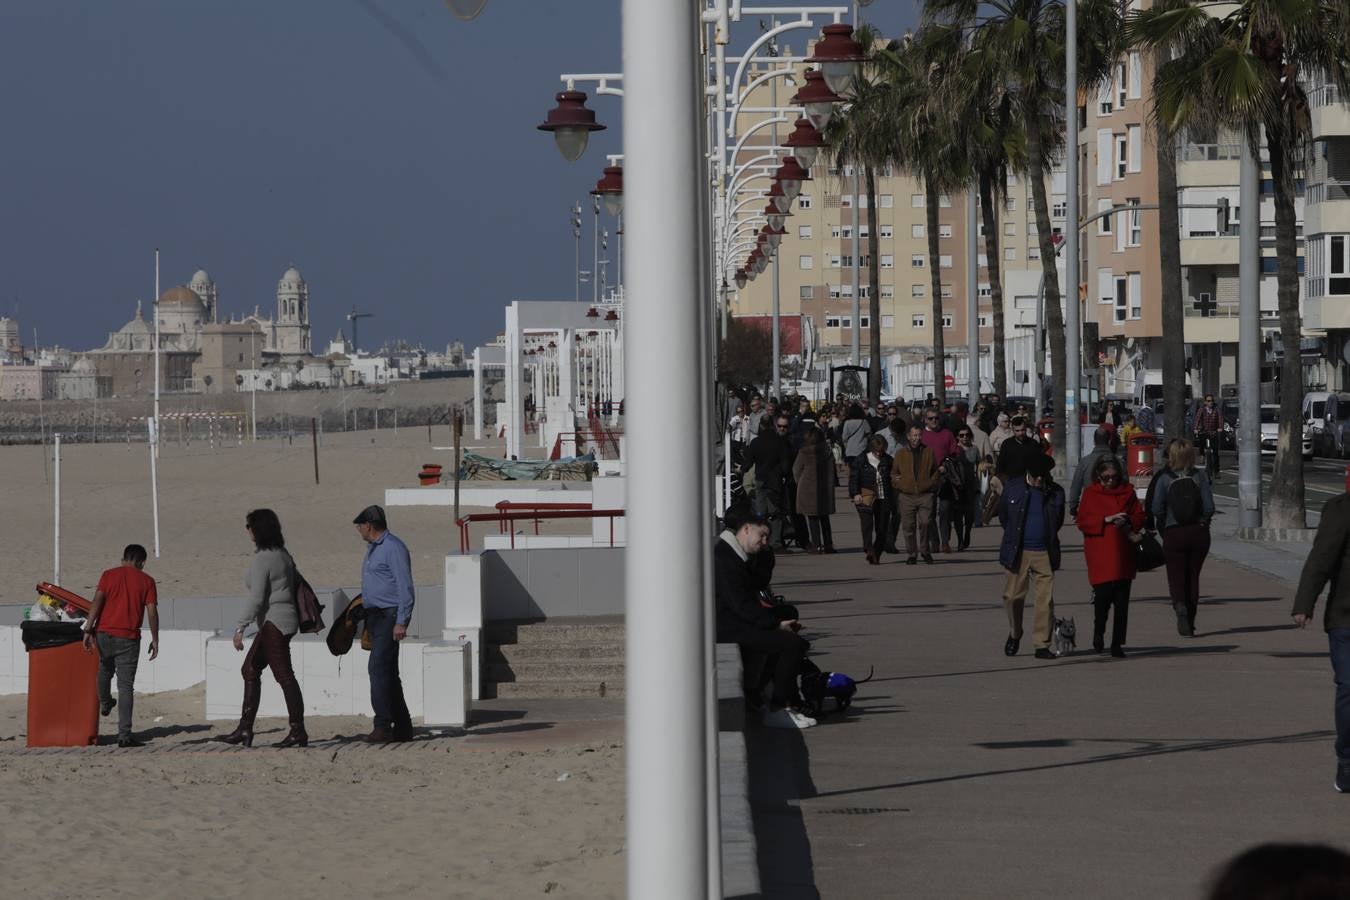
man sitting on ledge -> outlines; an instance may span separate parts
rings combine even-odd
[[[797,675],[810,644],[797,634],[801,626],[795,618],[784,619],[760,602],[760,592],[749,565],[750,558],[765,548],[770,530],[765,520],[734,506],[724,517],[725,527],[714,548],[714,571],[718,642],[738,643],[744,656],[747,652],[766,655],[773,672],[771,701],[763,717],[764,724],[771,727],[803,729],[815,725],[816,721],[798,710],[802,705],[797,686]]]

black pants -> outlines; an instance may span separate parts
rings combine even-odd
[[[869,505],[857,505],[857,509],[860,522],[864,550],[880,557],[889,539],[889,515],[890,509],[888,500],[875,500]]]
[[[375,728],[392,728],[396,731],[411,729],[411,719],[405,700],[399,670],[399,643],[393,639],[393,631],[397,617],[397,609],[367,607],[366,622],[373,642],[368,661],[368,671]]]
[[[832,549],[833,545],[830,518],[827,514],[823,516],[807,516],[809,534],[811,546],[817,549]]]
[[[1210,548],[1211,540],[1208,526],[1201,523],[1168,527],[1163,534],[1163,548],[1170,594],[1178,619],[1185,617],[1193,629],[1199,598],[1199,581],[1201,570]]]
[[[1128,620],[1128,609],[1131,580],[1118,580],[1093,586],[1094,624],[1093,636],[1094,647],[1103,645],[1108,614],[1114,606],[1111,647],[1118,648],[1125,646]]]
[[[763,654],[769,657],[767,665],[772,669],[772,695],[771,704],[775,709],[801,703],[797,686],[797,675],[810,644],[796,633],[779,628],[775,628],[743,633],[738,643],[744,651]]]
[[[974,492],[968,492],[958,496],[952,501],[951,514],[951,521],[956,534],[957,543],[959,548],[963,549],[969,546],[971,532],[976,520],[977,512]]]

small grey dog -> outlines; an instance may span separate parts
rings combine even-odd
[[[1076,626],[1073,618],[1055,618],[1050,643],[1050,651],[1056,657],[1068,656],[1076,647]]]

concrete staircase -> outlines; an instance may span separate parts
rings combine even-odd
[[[484,698],[624,697],[624,624],[622,616],[577,618],[553,618],[540,622],[489,621],[484,631],[482,693]]]

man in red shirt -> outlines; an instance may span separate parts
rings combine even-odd
[[[107,716],[118,703],[111,697],[111,681],[115,671],[120,699],[118,747],[140,747],[145,745],[133,737],[131,729],[134,698],[134,681],[139,655],[141,622],[148,608],[148,622],[151,634],[149,659],[154,660],[158,653],[159,623],[155,580],[142,572],[148,554],[142,545],[132,544],[125,548],[121,564],[102,573],[98,583],[90,614],[84,628],[84,646],[90,650],[97,641],[100,657],[100,667],[97,684],[101,715]]]

